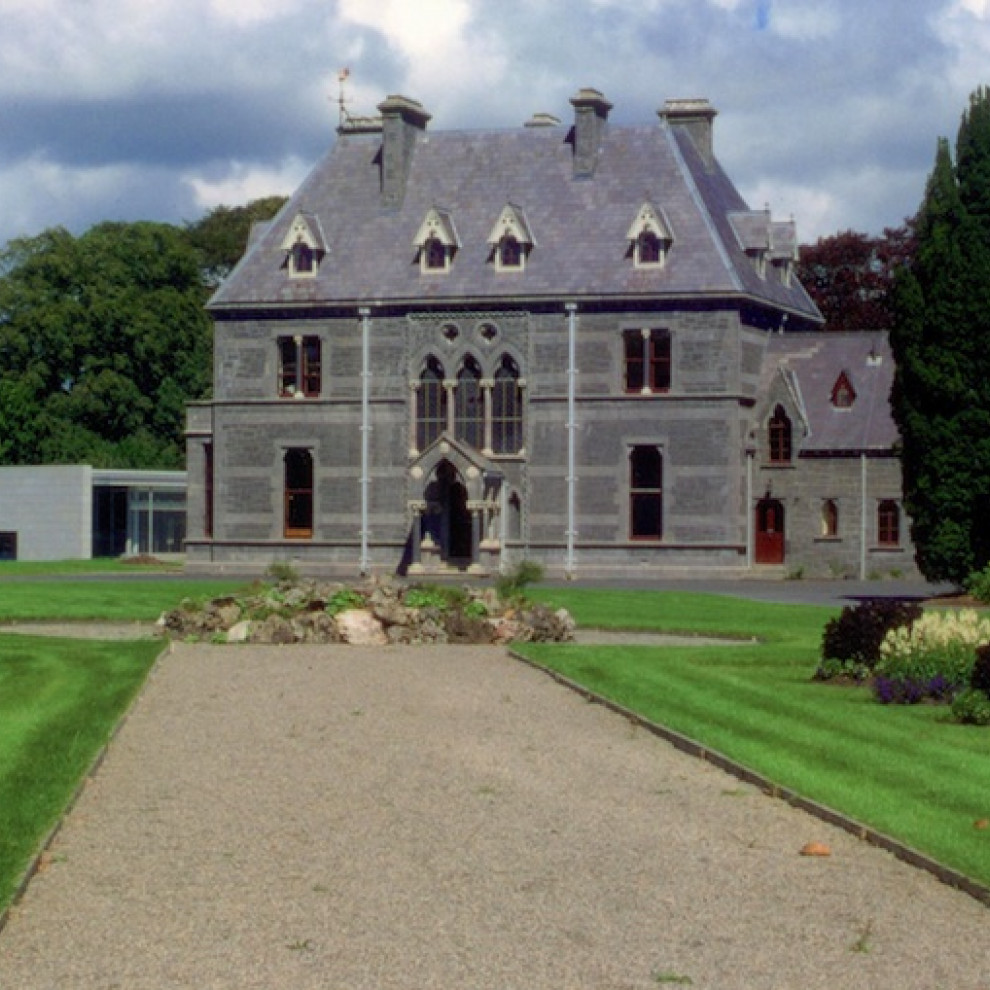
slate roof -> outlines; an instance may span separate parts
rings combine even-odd
[[[811,332],[771,334],[766,354],[760,393],[765,394],[775,376],[784,373],[796,385],[811,432],[801,447],[801,454],[889,451],[898,439],[898,432],[891,413],[889,399],[894,371],[894,365],[886,331],[859,332]],[[836,408],[832,403],[833,386],[844,371],[857,395],[851,408]]]
[[[717,162],[707,166],[686,127],[661,119],[651,126],[605,125],[600,155],[593,178],[574,178],[570,128],[563,126],[520,127],[516,130],[430,131],[418,133],[401,208],[383,208],[380,190],[381,133],[343,133],[266,230],[256,232],[243,259],[215,293],[210,309],[315,304],[363,305],[376,302],[427,305],[525,300],[585,300],[616,296],[660,298],[750,296],[789,313],[806,326],[822,322],[818,310],[795,278],[786,286],[769,264],[767,278],[761,279],[733,231],[727,215],[748,208]],[[490,232],[506,204],[515,204],[525,215],[535,243],[522,272],[498,272],[491,261]],[[674,240],[665,265],[653,270],[633,266],[627,233],[645,200],[655,204],[669,223]],[[412,239],[433,207],[448,211],[461,243],[447,273],[421,273]],[[281,245],[289,226],[301,212],[317,217],[328,249],[314,278],[289,278]]]

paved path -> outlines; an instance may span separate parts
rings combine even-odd
[[[177,645],[160,664],[51,850],[50,864],[34,879],[0,937],[0,987],[4,990],[303,990],[651,988],[667,984],[729,990],[832,988],[990,990],[990,911],[882,852],[742,785],[492,648],[221,647]],[[811,839],[828,843],[834,855],[818,860],[797,855]]]

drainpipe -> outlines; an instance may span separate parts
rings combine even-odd
[[[576,531],[575,508],[576,478],[576,378],[577,374],[576,361],[576,331],[577,305],[573,303],[565,303],[565,310],[568,315],[568,372],[567,419],[566,428],[568,433],[567,470],[567,514],[565,576],[570,579],[574,577],[575,567],[575,543]]]
[[[754,513],[753,498],[753,472],[754,454],[753,450],[747,450],[746,484],[745,523],[746,557],[746,567],[751,570],[754,565],[753,543],[754,533],[753,517]]]
[[[358,310],[362,323],[362,388],[360,433],[361,437],[361,475],[360,479],[361,497],[361,513],[360,536],[361,543],[359,569],[362,576],[368,576],[370,568],[368,541],[369,537],[370,442],[370,381],[371,377],[370,364],[370,308],[363,307]]]
[[[867,542],[868,532],[867,509],[868,504],[867,495],[867,458],[865,453],[861,453],[861,514],[860,537],[860,572],[859,577],[861,581],[865,581],[867,574]]]

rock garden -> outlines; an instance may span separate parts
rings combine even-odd
[[[442,585],[403,584],[387,579],[370,579],[358,585],[286,578],[272,583],[257,583],[245,595],[217,597],[205,603],[187,601],[161,617],[158,625],[164,634],[184,640],[220,643],[345,643],[358,645],[419,644],[496,644],[514,641],[561,642],[573,640],[575,624],[568,612],[529,602],[514,585],[502,583],[497,587],[462,587]]]

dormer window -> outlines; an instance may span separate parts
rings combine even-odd
[[[518,240],[508,233],[498,244],[498,259],[497,266],[500,270],[509,269],[518,269],[523,267],[523,254],[522,247]]]
[[[856,399],[856,393],[848,376],[845,371],[842,371],[834,383],[831,395],[831,403],[834,408],[839,409],[848,409],[852,407]]]
[[[291,268],[294,274],[311,274],[314,269],[315,260],[313,251],[306,243],[298,242],[293,247],[291,253]]]
[[[627,257],[631,254],[635,268],[663,268],[673,240],[670,226],[662,210],[648,201],[643,203],[627,233],[627,240],[630,244]]]
[[[636,260],[637,266],[659,265],[662,259],[660,239],[650,231],[643,231],[637,240],[636,247]]]
[[[450,211],[432,207],[417,232],[413,242],[418,251],[420,269],[423,274],[439,274],[449,271],[454,256],[459,246],[459,242]]]
[[[503,209],[499,217],[489,234],[488,242],[492,250],[490,257],[494,262],[497,271],[521,271],[525,269],[526,260],[535,244],[529,225],[522,208],[509,202]]]
[[[441,270],[447,270],[449,266],[449,259],[447,249],[443,243],[436,237],[431,237],[427,241],[423,249],[423,263],[425,268],[432,271]]]
[[[287,253],[284,266],[292,277],[312,277],[317,274],[321,261],[326,253],[325,239],[323,235],[319,220],[313,213],[298,213],[282,241],[281,249]]]
[[[774,221],[770,223],[770,257],[774,267],[779,273],[781,284],[788,288],[791,284],[795,265],[798,258],[798,252],[796,228],[794,221]]]

